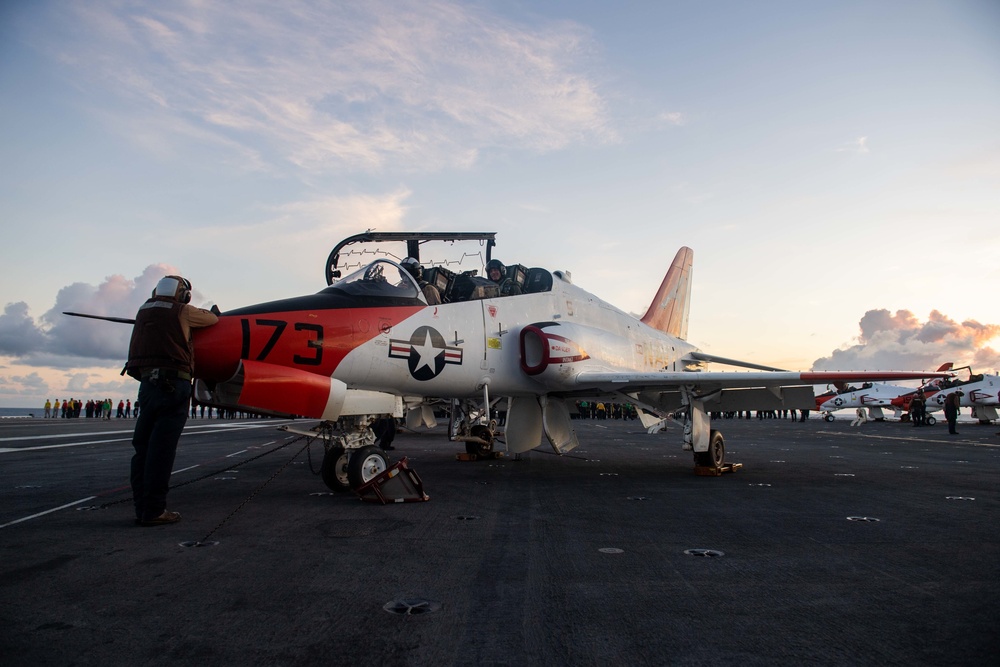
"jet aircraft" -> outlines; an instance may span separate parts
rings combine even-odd
[[[546,441],[561,455],[579,444],[570,418],[577,400],[630,401],[647,426],[678,412],[683,415],[683,448],[693,453],[696,465],[720,468],[726,461],[723,435],[710,427],[711,411],[815,409],[814,384],[948,377],[944,372],[792,372],[704,353],[687,340],[694,251],[684,246],[677,253],[645,314],[637,319],[573,284],[569,272],[509,265],[506,276],[520,285],[520,294],[501,297],[496,284],[470,271],[458,273],[434,266],[427,277],[440,287],[444,303],[428,306],[418,282],[395,260],[379,256],[343,277],[327,263],[327,287],[318,293],[220,312],[217,325],[193,331],[196,365],[195,398],[205,405],[320,419],[325,448],[323,479],[332,489],[356,488],[389,467],[387,454],[377,447],[370,426],[378,416],[406,417],[408,425],[433,422],[433,401],[451,402],[449,436],[480,455],[491,452],[499,436],[510,453],[526,452]],[[415,257],[423,240],[447,238],[445,234],[406,234],[409,254]],[[494,413],[501,399],[507,403],[506,429],[499,429]],[[708,371],[707,363],[717,363],[754,370]],[[494,243],[490,232],[487,257]]]
[[[998,419],[997,407],[1000,403],[1000,376],[985,374],[973,374],[970,369],[970,378],[964,382],[948,381],[942,381],[937,392],[926,400],[929,408],[932,404],[937,408],[943,408],[946,398],[950,395],[957,392],[960,396],[959,407],[971,407],[974,418],[982,422],[994,421]]]
[[[899,418],[902,413],[902,406],[893,400],[905,394],[916,393],[914,388],[905,386],[866,382],[860,389],[852,386],[842,386],[838,392],[827,397],[825,401],[819,406],[819,410],[826,413],[826,419],[832,422],[831,412],[842,409],[855,408],[866,408],[871,419],[880,420],[886,418],[883,409],[887,407],[893,410],[895,418]],[[946,363],[938,368],[938,373],[952,369],[952,363]]]

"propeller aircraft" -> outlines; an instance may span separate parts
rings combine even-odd
[[[439,287],[443,303],[429,306],[417,280],[395,260],[379,255],[345,276],[337,265],[342,247],[352,242],[406,241],[408,255],[418,259],[423,242],[475,238],[485,244],[489,260],[495,233],[367,233],[350,237],[335,248],[327,264],[327,287],[317,293],[220,312],[217,325],[193,331],[196,401],[209,406],[318,419],[325,447],[323,479],[333,490],[356,488],[389,467],[388,455],[376,446],[371,424],[382,416],[405,417],[408,426],[434,425],[434,405],[450,404],[449,439],[464,442],[468,451],[488,455],[501,437],[508,452],[521,453],[538,447],[544,438],[558,455],[570,451],[579,444],[571,420],[577,400],[630,402],[648,427],[676,413],[683,415],[683,449],[693,452],[696,465],[720,468],[725,464],[725,440],[710,424],[711,411],[816,409],[812,385],[948,377],[944,372],[793,372],[704,353],[687,340],[694,251],[684,246],[678,251],[644,316],[635,318],[573,284],[569,272],[510,264],[505,277],[518,284],[520,294],[501,296],[497,284],[473,271],[454,272],[442,265],[426,269],[423,278]],[[501,401],[507,402],[506,427],[501,431],[494,416]],[[706,371],[709,362],[750,369],[738,371]]]

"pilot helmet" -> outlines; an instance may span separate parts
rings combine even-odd
[[[422,275],[422,267],[417,259],[411,257],[407,257],[399,264],[413,276],[415,280],[419,280]]]
[[[491,259],[486,265],[485,269],[487,278],[489,276],[491,269],[497,269],[500,273],[502,279],[506,273],[506,269],[502,262],[496,259]]]
[[[152,297],[165,297],[173,299],[181,303],[190,303],[192,296],[191,292],[192,288],[191,283],[186,279],[180,276],[173,275],[169,275],[162,278],[157,284],[152,293]]]

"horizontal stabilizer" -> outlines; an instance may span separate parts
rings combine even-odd
[[[690,352],[688,356],[693,359],[711,363],[717,363],[732,366],[768,371],[785,371],[785,369],[776,368],[764,365],[707,354],[699,351]]]

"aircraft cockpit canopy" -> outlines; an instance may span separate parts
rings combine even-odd
[[[420,289],[410,274],[394,262],[384,259],[376,260],[341,279],[322,291],[324,293],[335,291],[362,298],[420,299]]]

